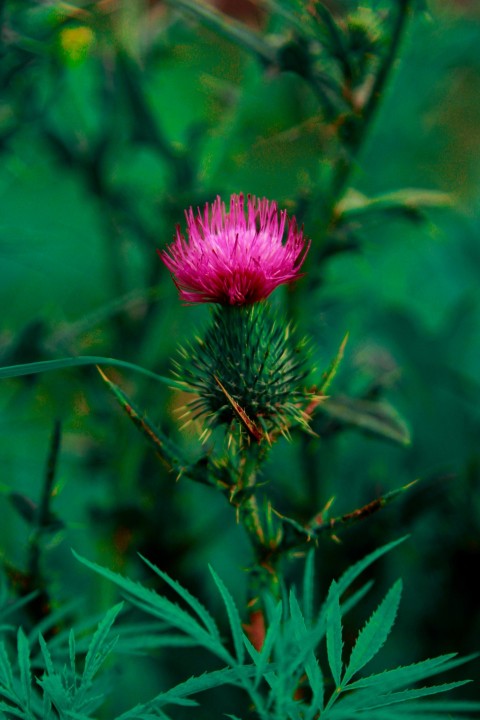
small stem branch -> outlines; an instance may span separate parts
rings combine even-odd
[[[37,510],[35,526],[30,543],[29,567],[28,574],[31,579],[32,584],[36,584],[40,576],[40,571],[41,537],[50,522],[50,504],[55,477],[61,441],[61,424],[58,419],[54,425],[50,443],[50,447],[46,467],[42,495]]]
[[[392,38],[389,48],[383,63],[378,73],[367,101],[363,109],[363,118],[366,125],[369,123],[379,103],[385,85],[391,70],[405,32],[408,17],[411,13],[412,0],[398,0],[399,9],[395,24],[393,29]]]
[[[333,195],[336,201],[340,198],[344,191],[355,165],[356,160],[364,144],[384,91],[385,86],[389,77],[403,37],[411,10],[412,0],[398,0],[398,13],[393,27],[391,41],[386,54],[374,81],[367,99],[360,111],[358,119],[359,125],[347,155],[340,160],[333,183]]]
[[[289,518],[277,514],[283,522],[285,530],[290,530],[284,536],[283,540],[278,549],[279,553],[284,554],[293,550],[317,541],[321,534],[328,533],[335,539],[334,530],[343,528],[365,519],[389,504],[416,484],[418,480],[414,480],[406,485],[387,493],[352,511],[339,516],[328,519],[324,518],[330,505],[328,504],[326,509],[318,513],[304,526]]]

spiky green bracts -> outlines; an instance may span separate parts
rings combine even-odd
[[[274,432],[287,433],[291,425],[305,422],[304,406],[306,394],[300,385],[307,374],[305,358],[305,343],[296,339],[288,324],[279,322],[270,304],[263,302],[242,306],[215,306],[212,319],[204,339],[199,339],[181,350],[182,361],[177,364],[178,376],[199,396],[187,406],[192,418],[204,414],[209,427],[239,423],[242,428],[257,440]]]

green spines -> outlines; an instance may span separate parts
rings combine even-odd
[[[299,384],[307,375],[305,360],[304,343],[295,341],[289,325],[278,322],[271,306],[265,302],[247,306],[219,306],[214,309],[211,323],[203,340],[199,339],[181,351],[183,361],[177,364],[178,375],[200,396],[189,404],[189,410],[193,415],[206,414],[208,425],[232,424],[237,419],[252,432],[252,428],[259,428],[262,434],[275,429],[285,433],[291,423],[304,422],[302,406],[306,397]]]

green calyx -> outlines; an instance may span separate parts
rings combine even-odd
[[[246,306],[215,306],[212,321],[204,338],[181,350],[182,360],[177,366],[178,375],[199,396],[187,406],[191,417],[206,415],[208,428],[237,422],[257,440],[273,431],[278,431],[286,435],[291,424],[306,423],[304,410],[307,393],[299,385],[308,373],[305,360],[305,343],[296,341],[289,325],[278,320],[272,307],[266,301]]]

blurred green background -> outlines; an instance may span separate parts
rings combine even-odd
[[[206,307],[183,307],[167,271],[155,252],[171,240],[185,208],[238,191],[272,198],[296,214],[312,241],[306,276],[293,293],[278,291],[278,302],[290,309],[302,331],[310,334],[318,372],[326,368],[347,330],[350,334],[345,359],[332,391],[352,395],[379,393],[407,419],[413,441],[406,446],[322,420],[317,441],[278,443],[265,472],[277,507],[303,522],[335,495],[335,514],[346,512],[415,479],[423,479],[396,503],[341,534],[341,545],[325,539],[318,550],[319,593],[349,564],[381,543],[410,532],[411,538],[378,568],[372,606],[391,579],[404,577],[405,595],[397,629],[383,653],[384,664],[412,661],[449,651],[472,652],[480,646],[480,414],[480,292],[480,157],[480,11],[475,1],[435,0],[411,19],[394,72],[348,185],[368,197],[416,187],[448,194],[444,207],[360,214],[330,242],[322,213],[338,142],[307,81],[298,73],[270,67],[174,4],[105,0],[95,3],[2,2],[3,28],[0,68],[0,362],[2,366],[75,355],[99,355],[127,360],[168,376],[177,344],[191,338],[209,319]],[[63,425],[53,510],[58,521],[42,544],[41,577],[54,606],[83,597],[80,614],[104,609],[116,599],[116,592],[73,562],[70,547],[98,562],[138,575],[137,550],[181,581],[214,608],[220,607],[205,573],[210,561],[242,604],[249,549],[230,507],[210,490],[169,475],[109,395],[93,367],[1,381],[0,390],[0,556],[11,579],[28,575],[30,528],[28,508],[41,497],[51,433],[56,419]],[[200,452],[195,431],[181,432],[174,410],[185,400],[154,381],[114,370],[108,372],[148,415],[176,437],[193,459]],[[138,683],[138,669],[124,672],[116,712],[133,693],[146,697],[160,684],[199,670],[200,656],[191,650],[159,657],[155,668],[140,659],[144,681]],[[253,2],[224,3],[222,7],[261,36],[284,32],[284,26]],[[340,16],[367,4],[382,12],[391,4],[345,2],[328,4]],[[293,561],[288,572],[294,580],[299,569]],[[365,607],[352,623],[364,622]]]

